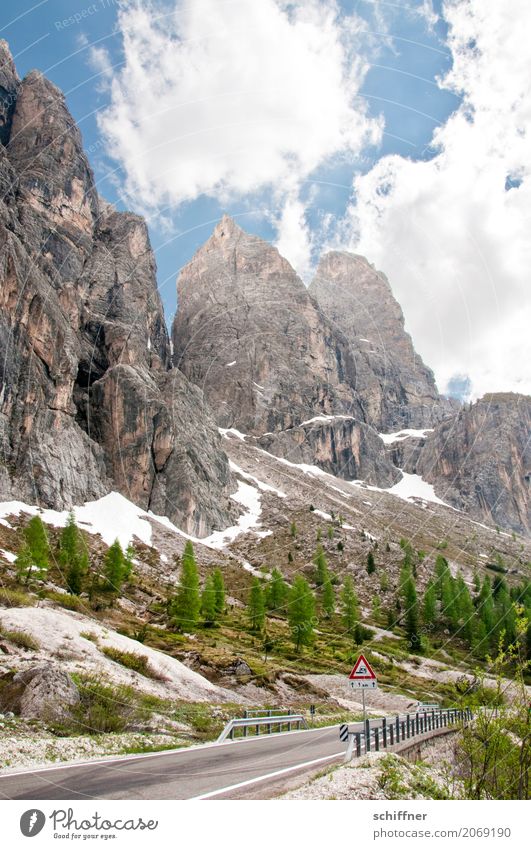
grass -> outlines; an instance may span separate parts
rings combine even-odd
[[[15,590],[8,588],[0,588],[0,605],[8,607],[23,607],[34,606],[36,599],[28,593],[22,590]]]
[[[1,630],[0,636],[4,639],[23,649],[34,651],[38,651],[40,648],[40,643],[31,635],[21,630]]]
[[[150,665],[147,657],[133,652],[122,651],[113,647],[104,646],[101,650],[108,658],[144,676],[157,680],[163,680],[163,676],[156,672]]]
[[[44,591],[43,596],[66,609],[78,612],[86,612],[89,607],[88,601],[77,596],[66,593],[61,593],[53,591]]]
[[[83,631],[79,633],[81,637],[90,641],[96,644],[97,644],[98,640],[98,635],[93,632]]]

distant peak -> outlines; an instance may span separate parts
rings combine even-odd
[[[229,238],[243,234],[244,232],[229,215],[225,213],[214,229],[213,236],[217,239],[222,239]]]

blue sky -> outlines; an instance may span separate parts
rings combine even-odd
[[[476,30],[465,12],[480,8],[479,0],[450,0],[451,12],[438,1],[306,0],[306,4],[256,0],[265,15],[257,22],[263,34],[253,29],[253,21],[244,19],[242,0],[209,0],[125,4],[113,0],[4,0],[0,15],[0,33],[9,43],[21,76],[38,67],[62,90],[83,135],[100,193],[121,208],[147,213],[158,267],[158,281],[169,321],[176,307],[175,277],[200,244],[209,236],[215,221],[227,210],[245,228],[277,244],[307,280],[321,250],[328,246],[362,250],[388,274],[418,348],[435,370],[441,388],[457,375],[469,375],[478,392],[485,389],[527,388],[525,376],[507,377],[507,366],[485,365],[479,341],[494,313],[499,316],[504,270],[489,256],[490,247],[476,248],[483,234],[469,233],[464,245],[456,244],[455,264],[448,273],[447,232],[437,233],[437,213],[421,194],[424,182],[431,180],[447,207],[440,216],[460,214],[468,229],[473,213],[468,207],[470,190],[455,193],[460,170],[454,161],[448,162],[454,134],[463,132],[454,117],[474,100],[468,123],[475,123],[483,93],[469,80],[483,43],[486,62],[489,50],[486,21],[479,10]],[[301,159],[297,140],[282,137],[282,125],[271,135],[282,154],[267,169],[252,174],[252,156],[244,149],[245,166],[250,172],[238,185],[231,186],[230,170],[221,168],[209,178],[200,173],[188,184],[186,179],[186,153],[176,162],[169,151],[162,152],[172,185],[166,194],[164,174],[151,182],[150,169],[157,167],[157,152],[141,152],[142,132],[152,131],[156,117],[143,127],[137,113],[189,94],[195,78],[185,79],[197,49],[198,76],[204,73],[202,62],[216,64],[234,89],[234,78],[253,82],[252,55],[274,56],[279,40],[286,38],[285,49],[278,44],[279,62],[287,83],[287,98],[308,100],[308,107],[300,110],[293,133],[300,132]],[[319,112],[327,105],[328,90],[315,92],[314,119],[311,111],[312,92],[304,90],[314,54],[321,62],[330,50],[330,84],[337,100],[338,132],[345,132],[350,141],[338,145],[319,135]],[[470,322],[453,331],[454,317],[476,310],[486,256],[493,278],[492,312],[481,317],[481,326]],[[527,187],[519,156],[502,166],[514,196]],[[425,221],[436,247],[433,254],[444,244],[444,262],[427,254],[414,261]],[[511,308],[517,301],[520,269],[501,314],[508,313],[508,334],[514,338]],[[277,113],[270,100],[257,105],[281,125],[289,111]],[[278,84],[278,68],[264,59],[264,75]],[[416,233],[401,230],[404,213],[415,223]],[[157,12],[169,16],[144,36]],[[300,75],[290,66],[290,51],[300,57]],[[212,45],[212,38],[236,43],[221,50]],[[218,155],[216,134],[212,134],[210,164]],[[345,118],[345,104],[353,92],[357,101]],[[142,100],[135,100],[135,84],[146,85]],[[436,325],[424,333],[428,309]],[[143,53],[140,73],[135,66],[135,51]],[[415,185],[415,198],[404,197],[411,181]],[[449,170],[447,181],[439,186],[441,168]],[[448,85],[440,82],[454,68],[454,78]],[[173,171],[183,166],[184,176],[173,179]],[[319,41],[319,15],[322,14],[322,46]],[[129,26],[133,34],[128,44],[123,40]],[[312,134],[322,146],[312,150]],[[356,110],[363,116],[354,128]],[[161,134],[169,132],[165,116]],[[200,122],[212,120],[209,114],[200,116]],[[434,146],[434,133],[444,133]],[[291,171],[285,161],[298,161]],[[122,122],[124,102],[129,114]],[[172,76],[172,55],[175,55],[175,75]]]

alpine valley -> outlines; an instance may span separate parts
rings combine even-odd
[[[521,620],[531,612],[530,397],[508,393],[490,394],[468,405],[440,395],[432,372],[416,352],[388,280],[362,256],[336,251],[324,254],[308,288],[276,249],[225,216],[177,278],[178,310],[169,334],[157,287],[156,265],[146,224],[138,215],[117,210],[99,195],[80,134],[60,91],[37,70],[20,80],[6,42],[0,42],[0,606],[0,710],[3,714],[0,766],[5,769],[98,755],[168,748],[214,739],[228,719],[246,708],[296,708],[323,726],[360,715],[360,696],[346,687],[346,675],[360,650],[378,671],[380,686],[367,700],[374,716],[404,710],[419,700],[451,705],[465,698],[483,703],[497,686],[490,658],[522,638]],[[508,682],[516,675],[510,657],[502,671]],[[455,755],[456,787],[462,779]],[[531,657],[530,626],[525,649]]]

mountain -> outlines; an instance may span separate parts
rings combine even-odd
[[[433,374],[415,351],[411,338],[404,328],[404,316],[386,277],[375,269],[363,256],[336,251],[325,254],[321,259],[314,278],[308,289],[332,324],[339,329],[348,341],[355,367],[354,387],[361,400],[367,421],[380,431],[387,433],[403,428],[425,428],[451,413],[454,406],[439,395]]]
[[[405,470],[418,473],[434,485],[435,492],[448,503],[478,520],[527,535],[531,534],[531,511],[530,494],[531,472],[531,397],[512,393],[491,393],[464,408],[454,417],[439,424],[427,438],[417,457],[404,465]]]
[[[37,71],[19,81],[5,41],[0,43],[0,116],[3,120],[0,150],[0,258],[1,288],[0,351],[2,365],[0,498],[20,500],[65,509],[117,489],[143,507],[168,516],[185,529],[201,535],[228,522],[232,512],[227,506],[231,480],[227,458],[221,447],[219,435],[201,392],[170,364],[170,346],[155,277],[156,267],[145,223],[139,216],[117,212],[99,197],[79,133],[60,91]]]
[[[493,394],[466,409],[439,396],[432,373],[416,353],[387,280],[362,257],[342,252],[326,253],[308,290],[276,248],[243,230],[227,215],[178,276],[178,310],[170,343],[156,281],[156,268],[145,221],[133,213],[119,212],[101,198],[76,125],[59,90],[35,70],[20,81],[5,42],[0,42],[0,352],[3,373],[0,394],[0,497],[63,510],[117,491],[141,508],[169,518],[177,526],[199,538],[234,525],[240,490],[228,441],[219,436],[232,429],[261,457],[274,456],[289,464],[315,470],[384,489],[413,482],[403,475],[418,475],[444,501],[482,521],[529,534],[529,397]]]
[[[178,308],[173,327],[174,363],[201,388],[221,427],[232,427],[256,437],[269,452],[318,465],[343,477],[363,477],[373,484],[390,485],[400,477],[387,456],[374,430],[367,425],[362,402],[354,387],[356,371],[348,342],[341,332],[333,327],[288,262],[269,243],[240,229],[232,219],[225,215],[212,235],[180,273],[178,280]]]

